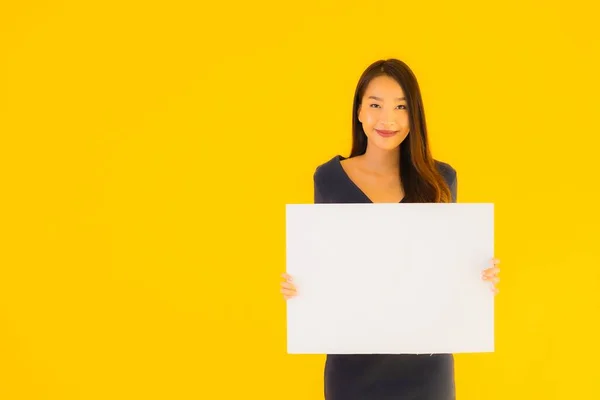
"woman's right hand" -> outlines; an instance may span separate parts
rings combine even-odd
[[[281,293],[282,293],[285,300],[291,299],[297,295],[297,291],[292,278],[289,274],[285,273],[281,277],[285,280],[281,282]]]

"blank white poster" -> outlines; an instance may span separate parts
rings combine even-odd
[[[287,301],[287,349],[289,354],[414,354],[490,352],[494,350],[494,294],[490,291],[491,283],[482,280],[481,271],[489,267],[494,254],[494,205],[489,203],[402,203],[394,204],[286,204],[286,270],[293,278],[299,295]]]

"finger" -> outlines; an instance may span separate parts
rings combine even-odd
[[[499,289],[497,287],[493,286],[491,289],[491,291],[495,294],[493,295],[497,295],[499,293]]]
[[[482,271],[482,275],[491,276],[497,275],[500,271],[500,269],[498,268],[489,268]]]
[[[484,274],[486,275],[482,275],[482,279],[491,281],[495,281],[501,279],[495,274]]]
[[[285,296],[293,296],[297,294],[297,292],[295,290],[283,289],[282,288],[281,293]]]
[[[288,281],[292,281],[293,280],[291,276],[289,274],[285,273],[283,273],[282,276],[282,278]]]
[[[483,279],[482,280],[490,282],[495,283],[499,281],[499,278],[498,278],[494,276],[485,276],[481,278]]]
[[[290,289],[296,290],[295,289],[295,285],[289,282],[281,282],[280,286],[283,288]]]
[[[282,291],[286,290],[290,292],[295,292],[297,291],[295,287],[293,286],[282,286],[281,288],[281,292]]]
[[[498,275],[499,271],[492,271],[486,275],[491,278],[495,278],[499,276]]]

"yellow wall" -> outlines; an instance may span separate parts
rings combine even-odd
[[[279,295],[279,277],[284,268],[284,203],[312,201],[312,172],[317,164],[349,151],[351,100],[358,76],[371,61],[394,56],[409,62],[420,79],[435,156],[459,170],[459,202],[495,202],[497,215],[497,255],[502,261],[501,293],[497,300],[497,353],[457,356],[458,399],[600,399],[598,363],[600,328],[585,321],[596,320],[600,309],[597,241],[597,157],[600,36],[592,1],[548,2],[513,0],[490,5],[477,1],[439,2],[308,1],[286,4],[282,1],[234,2],[152,2],[3,2],[0,8],[0,165],[2,196],[0,255],[0,399],[135,399],[317,399],[322,397],[323,356],[286,356],[285,307]]]

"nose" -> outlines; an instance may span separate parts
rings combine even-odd
[[[391,111],[383,112],[381,115],[381,119],[380,121],[384,128],[385,129],[392,129],[394,128],[396,124],[394,112],[393,110],[389,110]]]
[[[384,118],[381,120],[381,124],[384,128],[385,129],[389,129],[393,130],[396,126],[396,123],[393,118],[389,117],[388,118]]]

